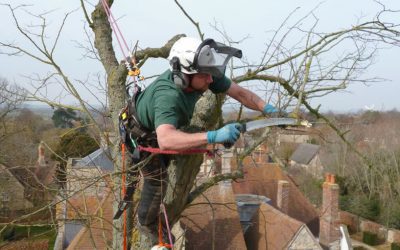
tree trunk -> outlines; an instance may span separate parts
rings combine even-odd
[[[170,223],[170,227],[179,220],[181,214],[188,204],[188,198],[195,182],[196,177],[199,171],[201,163],[203,162],[203,155],[196,154],[196,155],[179,155],[175,157],[175,160],[172,160],[168,168],[168,185],[165,196],[164,201]],[[216,96],[209,91],[207,91],[201,99],[197,102],[194,114],[190,125],[184,130],[191,132],[208,130],[214,127],[217,122],[221,117],[221,106],[224,95],[218,95]],[[152,247],[147,239],[142,235],[140,243],[142,249],[149,249]]]
[[[91,26],[95,35],[95,46],[98,51],[101,61],[107,73],[107,85],[109,101],[109,111],[113,122],[115,133],[119,135],[118,126],[118,118],[119,112],[124,106],[126,101],[125,90],[125,83],[127,72],[124,65],[119,65],[112,46],[112,31],[106,15],[100,2],[96,7],[92,14],[93,25]],[[193,155],[189,156],[177,156],[168,168],[169,178],[169,182],[164,201],[166,205],[169,220],[174,223],[179,219],[180,215],[187,205],[188,197],[193,185],[203,159],[202,155]],[[221,95],[217,99],[209,90],[199,101],[196,106],[195,112],[190,125],[186,130],[194,132],[209,129],[214,126],[220,117],[221,99],[225,96]],[[122,245],[122,219],[113,221],[113,249],[121,249]],[[117,144],[115,147],[113,156],[115,160],[114,172],[121,172],[121,162],[120,151]],[[121,178],[120,175],[114,175],[114,184],[116,197],[120,197]],[[150,243],[143,243],[140,248],[149,249],[153,246],[147,245]],[[119,199],[116,199],[113,205],[115,211],[116,211]],[[165,50],[165,47],[161,49]]]
[[[169,182],[164,201],[166,205],[168,213],[168,217],[171,222],[174,223],[179,219],[180,215],[188,204],[188,198],[190,191],[191,191],[200,168],[200,166],[203,161],[203,155],[196,154],[198,155],[181,156],[177,156],[175,161],[170,164],[168,171]],[[214,127],[217,122],[221,117],[221,102],[219,101],[224,95],[215,96],[209,90],[207,93],[200,99],[196,105],[195,112],[190,125],[186,130],[193,132],[208,130]]]
[[[119,65],[112,45],[112,31],[106,15],[100,1],[91,15],[93,23],[92,28],[95,35],[95,39],[94,44],[99,54],[102,63],[107,73],[107,89],[109,101],[109,111],[113,122],[115,135],[119,135],[118,126],[118,118],[119,112],[124,106],[126,101],[125,86],[127,71],[124,65]],[[113,249],[122,249],[122,223],[123,215],[121,218],[113,221]],[[115,197],[119,197],[113,202],[113,210],[116,211],[118,207],[119,200],[121,200],[121,175],[114,175],[113,181],[115,189]],[[121,161],[119,145],[119,140],[114,146],[113,155],[113,159],[115,159],[114,172],[121,172]]]

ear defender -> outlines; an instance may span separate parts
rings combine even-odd
[[[170,62],[172,67],[172,77],[174,82],[179,88],[184,89],[188,87],[189,85],[189,83],[187,79],[185,79],[185,77],[183,73],[181,72],[179,58],[177,57],[173,57]]]

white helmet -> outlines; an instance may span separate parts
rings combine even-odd
[[[242,51],[238,49],[216,42],[212,39],[205,39],[203,42],[199,39],[188,37],[182,37],[172,46],[168,59],[173,70],[178,70],[183,73],[187,74],[206,73],[216,77],[221,77],[224,75],[227,63],[232,56],[240,58],[242,57]]]

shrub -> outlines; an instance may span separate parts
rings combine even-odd
[[[376,245],[378,243],[378,239],[377,234],[376,234],[369,232],[362,232],[363,235],[362,240],[365,243],[372,246]]]
[[[391,250],[400,250],[400,244],[398,243],[391,243]]]
[[[2,239],[5,241],[11,241],[15,240],[16,236],[16,231],[14,226],[12,226],[5,229],[5,230],[2,234]]]

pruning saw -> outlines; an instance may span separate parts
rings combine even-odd
[[[251,121],[245,123],[241,123],[241,127],[240,132],[243,133],[252,131],[257,129],[276,126],[282,127],[289,126],[301,126],[308,127],[308,128],[312,126],[312,124],[306,120],[300,120],[292,118],[265,118],[263,119]],[[233,144],[231,143],[224,143],[225,148],[229,148],[233,146]]]

